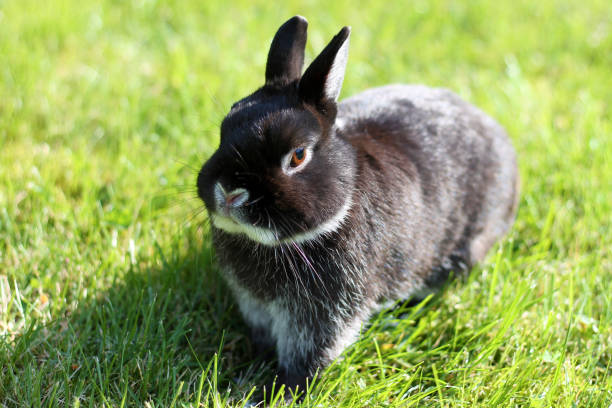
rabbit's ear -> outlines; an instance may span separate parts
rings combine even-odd
[[[340,93],[344,76],[348,55],[350,27],[344,27],[339,32],[309,66],[302,77],[299,84],[299,94],[301,99],[305,102],[318,106],[325,101],[331,101],[336,102]]]
[[[285,85],[300,78],[303,66],[304,58],[304,53],[307,36],[307,20],[301,16],[295,16],[290,19],[281,26],[276,33],[271,45],[268,56],[265,75],[266,81],[266,85]]]

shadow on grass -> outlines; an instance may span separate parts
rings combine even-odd
[[[62,318],[42,327],[27,329],[0,353],[0,362],[3,366],[0,381],[0,401],[9,406],[53,406],[74,405],[77,400],[84,406],[119,405],[142,406],[149,401],[154,406],[170,406],[173,401],[191,403],[208,400],[207,393],[218,391],[222,400],[242,399],[255,386],[259,388],[273,377],[272,366],[254,357],[247,330],[228,289],[216,271],[208,239],[200,240],[193,234],[176,240],[174,246],[164,251],[159,245],[149,267],[127,266],[124,271],[114,271],[115,283],[91,299],[81,301],[75,309]],[[372,341],[383,332],[402,339],[404,332],[417,330],[421,318],[440,305],[440,296],[436,296],[424,305],[407,302],[385,311],[372,320],[359,343],[353,347],[349,360],[339,364],[352,364],[360,370],[372,363],[378,365],[377,354]],[[447,330],[433,338],[427,333],[412,338],[406,346],[414,349],[407,357],[406,365],[416,367],[428,359],[441,360],[450,349],[439,345],[449,345],[458,333]],[[420,389],[425,393],[434,386],[433,375],[428,368],[420,369]],[[320,389],[325,389],[333,379],[322,378]],[[350,389],[343,393],[350,399],[354,392]],[[352,387],[350,381],[342,387]]]
[[[3,342],[5,350],[0,350],[1,375],[0,382],[0,401],[10,406],[40,406],[73,405],[78,399],[83,406],[106,404],[119,407],[124,400],[127,405],[140,406],[150,401],[156,406],[169,406],[178,395],[178,401],[195,401],[200,393],[203,402],[209,389],[217,388],[222,395],[240,398],[255,385],[263,384],[272,374],[270,367],[261,361],[254,361],[250,343],[245,335],[247,331],[228,290],[214,269],[211,249],[204,244],[186,244],[182,239],[183,248],[176,247],[166,254],[157,246],[156,265],[148,268],[127,267],[125,272],[115,272],[118,277],[110,288],[96,295],[95,299],[81,301],[77,307],[63,318],[42,327],[27,329],[9,344]]]

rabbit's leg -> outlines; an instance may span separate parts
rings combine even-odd
[[[272,323],[273,319],[270,313],[268,304],[254,297],[245,289],[234,282],[230,280],[230,286],[234,292],[242,317],[250,329],[250,337],[257,356],[268,360],[273,358],[275,342],[271,332]]]
[[[250,338],[253,345],[255,349],[256,356],[268,361],[273,359],[274,356],[275,344],[274,340],[271,335],[270,331],[268,327],[250,325],[249,323],[250,329]]]
[[[259,304],[246,301],[243,297],[239,302],[241,313],[250,330],[250,338],[255,350],[256,356],[269,360],[273,357],[275,342],[270,331],[271,317],[264,305]]]
[[[337,315],[331,315],[322,318],[299,322],[295,320],[288,326],[286,335],[277,339],[278,371],[278,381],[294,391],[298,386],[301,391],[306,389],[307,383],[319,370],[323,369],[339,356],[343,350],[355,341],[363,324],[369,316],[369,309],[353,315],[345,320],[339,319]]]

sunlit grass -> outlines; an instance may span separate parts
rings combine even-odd
[[[298,12],[310,20],[307,60],[311,60],[343,24],[353,26],[349,63],[342,95],[395,81],[450,87],[491,114],[506,127],[518,151],[522,181],[521,203],[514,229],[469,276],[451,282],[442,294],[415,308],[400,307],[375,317],[358,342],[317,379],[304,401],[304,406],[443,406],[609,407],[612,402],[612,79],[612,15],[607,1],[471,2],[310,2],[300,7],[294,2],[124,1],[0,1],[0,405],[13,406],[199,406],[244,406],[252,390],[270,379],[272,368],[251,357],[251,346],[233,300],[216,272],[207,233],[206,218],[193,190],[197,168],[216,148],[219,122],[234,101],[262,84],[268,44],[278,25]]]

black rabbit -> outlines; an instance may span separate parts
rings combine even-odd
[[[303,389],[307,379],[342,353],[343,349],[357,338],[360,329],[378,305],[390,300],[421,297],[437,288],[451,272],[467,269],[484,257],[489,249],[512,225],[517,203],[517,173],[515,153],[505,132],[498,123],[448,90],[422,86],[392,85],[368,90],[338,103],[348,55],[350,27],[343,27],[301,76],[308,21],[296,15],[280,27],[272,42],[266,66],[265,85],[249,96],[235,103],[221,124],[220,147],[202,167],[197,180],[198,192],[208,210],[218,262],[252,332],[252,340],[261,350],[276,349],[279,381],[290,387]]]

